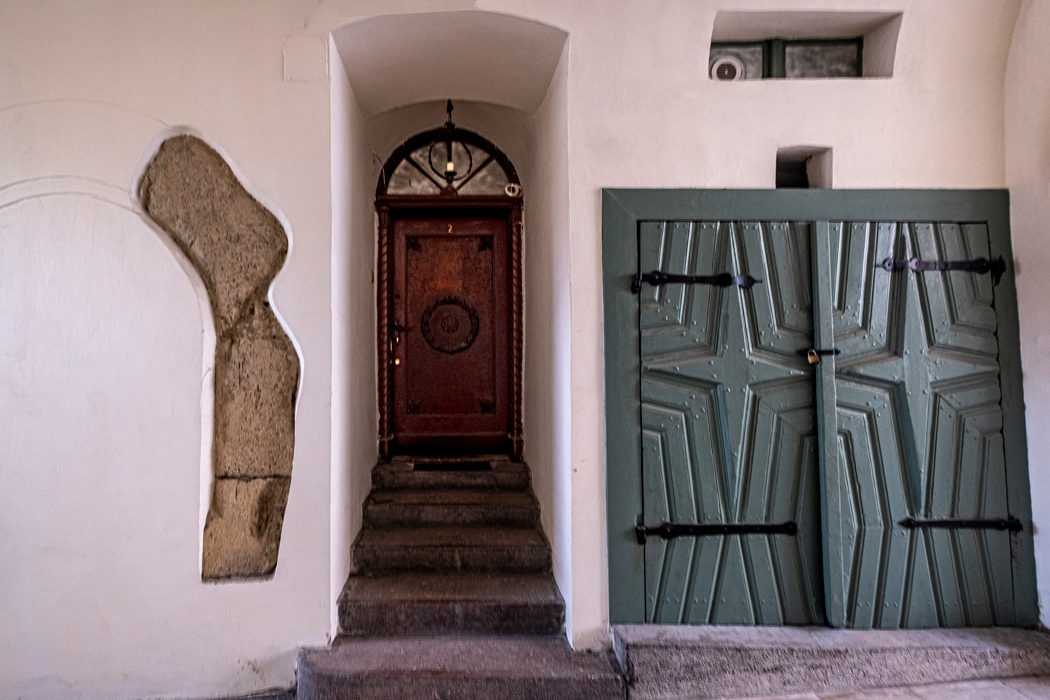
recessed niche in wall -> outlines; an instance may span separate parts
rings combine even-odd
[[[717,13],[713,27],[709,60],[709,76],[712,80],[727,81],[785,78],[790,79],[892,77],[898,35],[903,15],[899,13],[873,12],[749,12],[723,11]]]
[[[832,189],[832,149],[826,147],[808,146],[794,146],[777,149],[776,156],[775,188]]]

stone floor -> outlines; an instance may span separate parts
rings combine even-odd
[[[746,700],[1045,700],[1050,700],[1050,676],[1033,676],[1013,679],[972,681],[885,689],[846,693],[813,694],[809,693],[750,698]]]

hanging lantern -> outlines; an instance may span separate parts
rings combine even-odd
[[[428,163],[431,170],[437,175],[445,179],[447,191],[454,191],[453,183],[466,179],[473,172],[473,159],[471,151],[464,142],[455,138],[456,132],[456,127],[452,120],[453,103],[449,98],[446,105],[447,120],[437,136],[431,144],[428,151]],[[456,160],[463,161],[462,154],[466,156],[466,169],[461,173],[457,171]],[[435,152],[437,152],[440,165],[435,165]]]

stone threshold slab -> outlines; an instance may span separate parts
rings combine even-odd
[[[1040,631],[1008,628],[973,628],[936,630],[866,631],[817,628],[632,625],[613,626],[614,652],[629,683],[629,697],[633,700],[685,700],[804,693],[842,692],[968,680],[1017,677],[1050,673],[1050,635]]]
[[[625,700],[624,684],[609,654],[574,653],[563,637],[511,637],[478,635],[386,638],[339,638],[331,648],[300,648],[298,660],[298,700]]]

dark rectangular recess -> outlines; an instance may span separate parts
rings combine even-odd
[[[835,39],[793,39],[773,38],[762,41],[730,42],[711,42],[709,62],[725,54],[739,54],[736,58],[750,68],[751,61],[743,53],[761,49],[762,63],[761,76],[755,75],[751,69],[746,70],[746,79],[850,78],[859,78],[863,76],[863,37]]]
[[[778,154],[776,160],[775,185],[776,189],[808,189],[810,186],[807,167],[810,155],[799,158],[784,157]]]
[[[491,471],[492,467],[491,462],[475,461],[428,461],[414,463],[413,471]]]

